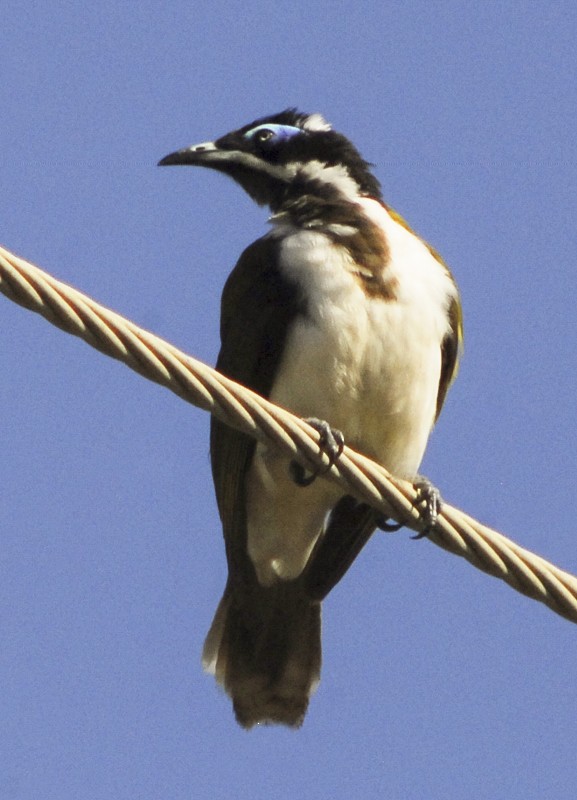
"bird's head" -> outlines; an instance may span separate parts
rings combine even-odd
[[[186,147],[163,158],[158,165],[191,165],[209,167],[230,176],[260,205],[268,205],[276,212],[287,197],[296,193],[321,194],[334,191],[346,197],[365,196],[380,199],[380,185],[370,170],[370,166],[346,137],[333,130],[320,114],[303,114],[292,108],[283,112],[256,120],[213,141]]]

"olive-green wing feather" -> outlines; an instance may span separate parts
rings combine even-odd
[[[442,358],[441,365],[441,372],[437,399],[436,420],[440,413],[448,391],[457,374],[463,339],[462,310],[458,295],[452,301],[448,311],[450,323],[450,331],[446,336],[442,344],[441,351]]]

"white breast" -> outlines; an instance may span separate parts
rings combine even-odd
[[[377,458],[396,474],[412,477],[418,469],[435,416],[441,365],[441,344],[449,328],[448,305],[456,290],[447,272],[418,238],[393,219],[381,204],[365,198],[361,202],[367,216],[384,230],[391,258],[385,268],[387,277],[396,278],[396,299],[390,301],[368,296],[353,274],[354,267],[346,250],[338,248],[322,233],[300,230],[283,239],[281,250],[281,270],[300,286],[307,303],[308,317],[300,319],[292,330],[281,367],[272,391],[272,398],[302,415],[322,417],[342,430],[349,442]]]
[[[395,300],[367,296],[354,273],[355,267],[346,250],[338,248],[323,232],[283,228],[279,265],[284,274],[299,286],[306,303],[308,315],[298,318],[290,333],[281,365],[270,398],[301,416],[318,416],[343,432],[347,443],[378,460],[396,475],[411,478],[416,474],[434,421],[441,366],[441,344],[449,329],[447,309],[456,289],[446,271],[416,236],[397,223],[379,202],[363,198],[360,202],[366,215],[384,230],[389,249],[389,262],[383,266],[387,277],[395,279]],[[248,479],[249,549],[262,582],[271,582],[275,576],[294,577],[300,573],[322,527],[324,517],[335,501],[335,488],[321,480],[304,490],[293,485],[287,475],[287,463],[259,444]]]

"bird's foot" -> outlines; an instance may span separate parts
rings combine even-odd
[[[442,506],[442,499],[439,491],[425,476],[417,476],[413,484],[417,492],[417,497],[415,503],[419,508],[422,521],[424,524],[422,531],[412,537],[415,540],[423,538],[429,535],[436,523]],[[389,518],[383,515],[379,515],[376,519],[376,524],[379,529],[388,533],[396,532],[404,526],[403,523],[389,522]]]
[[[432,484],[430,480],[423,476],[418,476],[413,484],[418,493],[416,505],[420,507],[421,517],[424,524],[423,530],[419,533],[410,538],[417,540],[423,538],[429,535],[435,526],[442,507],[442,499],[439,490]]]
[[[344,445],[344,437],[341,431],[331,427],[326,421],[315,418],[306,418],[305,421],[319,432],[319,449],[328,456],[329,462],[327,466],[318,468],[313,471],[308,470],[299,463],[295,461],[291,461],[289,469],[291,477],[296,484],[302,487],[310,486],[313,483],[317,476],[329,471],[335,463],[343,451]]]

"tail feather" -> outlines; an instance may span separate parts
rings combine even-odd
[[[212,674],[232,698],[237,721],[246,729],[260,723],[284,724],[293,727],[299,727],[304,719],[310,697],[318,685],[321,662],[321,624],[320,603],[311,601],[297,582],[287,582],[268,588],[255,585],[248,598],[244,593],[241,599],[227,586],[206,639],[203,655],[203,667]]]

